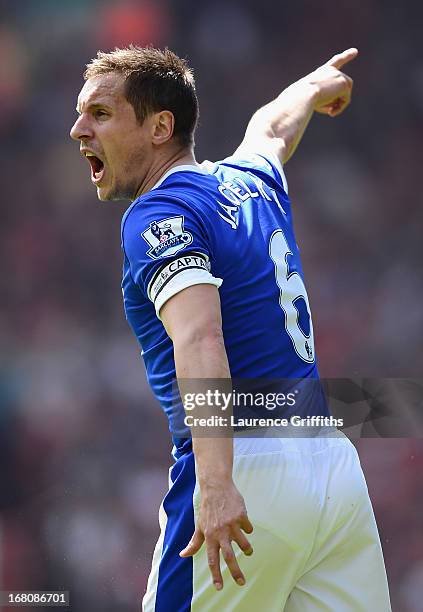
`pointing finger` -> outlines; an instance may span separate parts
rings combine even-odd
[[[347,63],[351,61],[356,58],[358,54],[358,50],[355,48],[351,48],[340,53],[335,55],[325,64],[335,68],[339,69],[343,67]]]

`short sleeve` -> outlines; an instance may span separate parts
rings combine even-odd
[[[158,317],[161,307],[175,294],[190,286],[198,284],[210,284],[220,287],[222,280],[213,276],[211,268],[212,255],[207,231],[198,212],[178,198],[155,191],[155,193],[135,203],[127,212],[122,221],[122,246],[128,261],[132,280],[153,303]]]
[[[270,148],[258,151],[250,152],[246,149],[240,148],[237,152],[223,161],[223,163],[240,167],[246,169],[254,171],[260,174],[268,176],[274,180],[288,193],[288,186],[287,181],[282,164],[279,158]]]

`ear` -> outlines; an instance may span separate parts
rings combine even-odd
[[[173,113],[166,110],[164,110],[154,114],[152,124],[152,143],[155,145],[159,145],[163,144],[167,142],[172,138],[174,130],[175,121]]]

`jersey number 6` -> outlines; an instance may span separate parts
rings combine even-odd
[[[275,230],[272,235],[269,244],[269,254],[275,265],[275,276],[276,282],[280,290],[280,296],[279,303],[284,313],[285,324],[285,328],[291,339],[294,348],[298,356],[306,362],[310,363],[314,362],[314,340],[310,309],[307,293],[301,276],[295,271],[290,272],[287,260],[288,256],[293,254],[282,230]],[[299,318],[299,311],[295,303],[302,298],[304,300],[309,320],[309,336],[300,328]]]

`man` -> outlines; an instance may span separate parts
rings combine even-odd
[[[156,547],[143,610],[165,612],[232,610],[367,612],[391,610],[381,549],[368,494],[355,449],[343,435],[332,428],[321,428],[320,434],[299,439],[295,434],[272,438],[191,437],[181,424],[183,408],[174,399],[173,380],[220,380],[252,378],[318,380],[309,305],[293,230],[287,186],[282,167],[294,152],[314,111],[336,117],[350,102],[352,82],[340,69],[357,55],[355,48],[345,51],[294,84],[253,115],[238,151],[221,162],[197,164],[193,153],[194,133],[199,114],[192,71],[173,52],[132,47],[98,55],[88,66],[76,109],[79,115],[70,133],[91,165],[91,179],[100,200],[128,199],[133,201],[122,221],[122,245],[124,253],[123,291],[126,316],[141,345],[149,382],[168,416],[173,437],[175,463],[170,472],[170,488],[160,510],[161,535]],[[303,402],[302,416],[328,417],[327,407],[318,392],[312,402]]]

